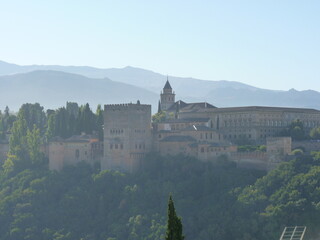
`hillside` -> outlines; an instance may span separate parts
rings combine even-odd
[[[220,239],[257,240],[278,239],[284,226],[308,225],[306,239],[319,239],[319,180],[320,173],[319,158],[303,157],[299,159],[284,163],[266,175],[262,172],[236,168],[234,164],[222,161],[214,164],[206,163],[185,157],[160,157],[154,154],[145,160],[143,171],[133,175],[110,171],[100,172],[84,164],[66,168],[60,172],[37,168],[33,165],[19,171],[10,169],[7,164],[0,172],[0,222],[0,240],[22,239],[45,240],[59,239],[68,240],[160,240],[164,238],[166,219],[166,205],[169,193],[173,195],[177,212],[181,216],[186,239],[202,240],[209,239]]]
[[[320,92],[310,90],[302,91],[297,91],[293,89],[286,91],[279,91],[263,89],[258,88],[238,82],[225,80],[215,81],[202,80],[191,78],[183,78],[170,76],[169,80],[176,94],[176,100],[181,99],[188,102],[203,101],[209,102],[218,107],[243,106],[253,105],[268,106],[303,107],[320,109]],[[155,98],[149,101],[153,106],[155,111],[160,92],[166,80],[166,76],[161,74],[139,68],[130,67],[120,68],[101,69],[97,68],[82,66],[35,65],[25,66],[21,66],[0,61],[0,75],[4,75],[20,73],[24,73],[37,70],[48,70],[61,71],[69,73],[78,74],[89,78],[100,79],[108,78],[114,81],[136,86],[147,90],[148,94],[154,93]],[[107,101],[116,102],[126,102],[128,98],[121,98],[118,96],[114,98],[110,96]],[[95,96],[91,96],[96,103],[101,99],[95,99]],[[149,99],[142,94],[140,98]],[[132,95],[134,99],[141,95]]]
[[[57,108],[64,105],[68,101],[73,101],[83,104],[88,102],[95,110],[96,104],[136,102],[139,99],[143,103],[151,103],[156,105],[158,97],[156,94],[141,88],[127,84],[113,81],[107,78],[101,79],[88,78],[80,75],[54,71],[35,71],[33,72],[3,76],[0,77],[0,89],[2,90],[0,96],[0,109],[4,109],[7,104],[11,110],[18,110],[23,103],[31,103],[38,102],[46,108]]]

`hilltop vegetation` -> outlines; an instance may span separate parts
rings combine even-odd
[[[263,172],[253,170],[237,169],[232,163],[222,162],[211,164],[184,157],[167,158],[151,155],[145,161],[145,168],[135,175],[109,171],[100,171],[84,164],[66,168],[60,172],[52,172],[43,167],[37,167],[33,164],[26,165],[24,169],[13,174],[8,173],[4,168],[1,172],[0,197],[0,239],[31,239],[35,240],[58,239],[72,240],[79,239],[113,240],[164,239],[166,219],[166,203],[169,192],[175,196],[176,207],[182,218],[186,239],[244,239],[254,239],[258,240],[276,239],[285,225],[307,225],[309,235],[315,235],[320,226],[319,190],[320,170],[320,161],[318,157],[305,157],[281,165],[275,170],[264,176]]]
[[[261,171],[236,168],[235,164],[222,159],[213,163],[206,163],[184,156],[162,157],[152,152],[143,162],[143,168],[135,174],[127,174],[111,171],[100,171],[99,166],[92,167],[83,163],[72,167],[67,167],[60,172],[48,171],[47,160],[40,150],[40,144],[55,136],[66,137],[83,131],[89,133],[101,129],[102,110],[99,106],[95,114],[88,105],[80,106],[69,102],[66,108],[45,112],[39,104],[26,104],[22,106],[17,116],[11,115],[8,109],[0,116],[2,132],[11,131],[10,153],[0,170],[0,240],[53,240],[159,240],[165,238],[167,198],[170,193],[174,196],[177,212],[181,215],[186,239],[204,240],[213,239],[265,240],[278,238],[285,225],[307,225],[309,238],[319,236],[320,222],[320,152],[310,155],[298,155],[296,159],[282,164],[276,169],[267,174]]]

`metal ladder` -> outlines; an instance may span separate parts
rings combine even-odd
[[[304,235],[306,230],[306,226],[297,226],[293,227],[285,227],[280,238],[280,240],[303,240]]]

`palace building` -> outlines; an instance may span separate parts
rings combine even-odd
[[[307,131],[320,125],[320,111],[314,109],[298,108],[268,107],[258,106],[219,108],[206,102],[188,103],[181,100],[175,102],[175,94],[167,78],[167,80],[160,95],[158,111],[166,111],[166,121],[151,123],[151,105],[137,103],[121,104],[108,104],[104,106],[104,142],[97,144],[96,140],[72,138],[66,141],[51,143],[52,150],[49,149],[49,162],[53,169],[60,169],[65,165],[77,162],[81,159],[90,163],[94,161],[100,161],[102,170],[107,169],[119,170],[126,172],[134,172],[140,168],[142,159],[150,152],[157,152],[162,155],[176,155],[181,154],[195,157],[202,161],[210,161],[218,158],[223,155],[235,162],[240,166],[245,166],[267,170],[272,168],[291,153],[291,138],[278,136],[295,120],[300,120]],[[256,144],[266,144],[266,152],[258,153],[238,153],[237,144],[242,141],[246,141]],[[94,150],[96,145],[100,148],[98,156]]]

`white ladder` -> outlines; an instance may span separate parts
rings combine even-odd
[[[303,240],[304,235],[306,230],[306,226],[297,226],[293,227],[285,227],[280,238],[280,240]]]

